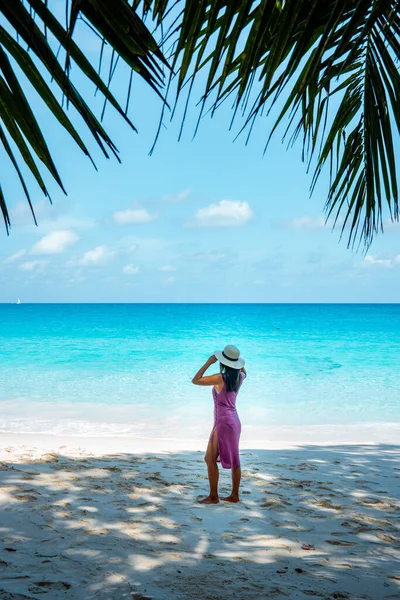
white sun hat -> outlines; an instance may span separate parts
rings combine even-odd
[[[245,361],[240,355],[240,351],[236,346],[232,345],[226,345],[223,351],[215,351],[214,355],[223,365],[228,366],[235,369],[241,369],[245,365]]]

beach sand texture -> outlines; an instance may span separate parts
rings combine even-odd
[[[111,447],[102,454],[71,446],[47,448],[1,446],[0,457],[0,600],[55,599],[206,600],[305,599],[344,600],[395,600],[400,598],[400,446],[314,446],[275,450],[246,450],[241,453],[243,474],[240,505],[198,506],[196,498],[207,493],[206,469],[201,452],[146,454],[112,454]],[[220,477],[221,492],[229,493],[230,471],[224,471]]]

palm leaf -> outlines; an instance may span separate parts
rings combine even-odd
[[[0,207],[2,214],[7,230],[10,226],[10,220],[8,211],[2,189],[0,184]]]
[[[84,18],[87,23],[103,40],[103,44],[109,44],[131,69],[142,77],[161,97],[163,86],[163,69],[167,64],[156,41],[139,16],[126,0],[113,0],[112,11],[107,0],[75,0],[70,4],[65,26],[57,19],[43,0],[14,1],[0,0],[0,13],[3,17],[3,24],[0,28],[0,117],[2,124],[0,140],[17,172],[31,208],[32,204],[19,162],[21,158],[47,197],[47,189],[34,157],[38,158],[46,167],[52,178],[64,189],[50,151],[19,80],[13,61],[17,64],[53,115],[71,136],[83,152],[90,157],[89,151],[66,114],[62,104],[56,98],[30,55],[34,56],[61,91],[68,103],[72,104],[106,157],[111,153],[118,158],[118,151],[104,128],[70,80],[70,67],[73,62],[103,95],[105,100],[135,129],[125,111],[111,92],[109,87],[95,70],[73,39],[74,27],[78,17]],[[63,66],[48,41],[50,32],[65,51],[66,61]],[[6,199],[1,191],[0,206],[7,230],[10,222]],[[11,149],[9,139],[13,140],[20,157]]]
[[[65,113],[61,108],[55,97],[26,50],[25,50],[18,44],[13,39],[1,26],[0,29],[0,44],[6,49],[22,70],[27,78],[49,108],[58,121],[68,132],[73,138],[84,153],[89,156],[89,153],[84,143]]]
[[[180,21],[175,28],[175,51],[171,65],[178,75],[175,93],[178,100],[189,81],[189,96],[192,91],[194,79],[203,71],[206,79],[201,104],[201,115],[206,104],[213,113],[226,99],[234,97],[234,115],[241,114],[244,122],[239,131],[251,131],[256,119],[276,105],[281,106],[278,116],[270,125],[271,136],[286,122],[284,137],[292,144],[302,136],[302,159],[315,169],[311,187],[312,192],[327,162],[330,173],[331,184],[326,204],[327,217],[333,214],[349,234],[349,244],[353,245],[357,239],[368,245],[376,232],[382,228],[383,211],[388,210],[392,219],[399,219],[398,192],[398,160],[393,147],[400,131],[400,2],[396,0],[262,0],[255,2],[240,0],[182,0],[175,3],[182,8]],[[173,4],[147,1],[147,9],[160,22]],[[339,102],[337,113],[331,107]]]
[[[43,186],[33,155],[45,165],[52,176],[61,183],[39,125],[27,107],[27,102],[8,57],[16,61],[56,118],[87,155],[87,149],[22,44],[26,43],[70,103],[74,106],[105,155],[110,151],[117,156],[117,151],[107,133],[70,80],[70,67],[73,62],[103,95],[105,100],[132,126],[127,116],[132,77],[129,78],[127,102],[125,112],[109,90],[116,65],[120,58],[159,95],[163,95],[163,71],[171,69],[167,90],[173,106],[186,94],[183,122],[195,89],[194,83],[201,73],[200,119],[205,111],[215,112],[227,99],[233,99],[233,119],[243,119],[238,131],[250,134],[257,119],[263,117],[270,121],[270,135],[276,134],[284,124],[283,138],[291,145],[301,138],[303,159],[314,171],[311,186],[313,192],[323,170],[328,168],[331,180],[325,211],[348,233],[350,245],[359,240],[367,245],[382,227],[383,213],[388,210],[392,219],[399,219],[398,192],[398,156],[394,151],[400,130],[400,0],[132,0],[73,0],[66,2],[67,14],[65,26],[54,16],[44,0],[26,0],[29,11],[22,0],[0,0],[0,12],[9,24],[0,30],[1,61],[0,108],[4,129],[1,140],[11,137],[39,185]],[[105,83],[73,39],[76,22],[80,17],[101,37],[100,70],[105,43],[114,51],[108,79]],[[48,41],[47,32],[52,34],[66,54],[62,66]],[[161,49],[168,44],[172,50],[167,62]],[[5,199],[1,194],[0,203],[7,224]],[[279,107],[278,117],[271,121],[272,107]],[[10,33],[10,26],[16,32],[17,40]]]

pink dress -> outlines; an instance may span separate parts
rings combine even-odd
[[[225,383],[220,393],[217,393],[213,386],[212,391],[214,402],[214,425],[210,437],[211,441],[215,430],[217,431],[218,441],[218,454],[217,461],[220,462],[223,468],[240,467],[239,448],[239,442],[241,430],[241,425],[236,408],[236,401],[237,395],[245,377],[244,373],[240,372],[240,380],[238,392],[227,392]]]

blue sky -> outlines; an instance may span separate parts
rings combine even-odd
[[[153,155],[148,155],[157,127],[161,104],[144,84],[136,79],[129,114],[140,133],[133,133],[110,108],[106,109],[105,126],[120,151],[122,165],[114,159],[106,160],[74,117],[91,150],[99,171],[95,171],[90,162],[56,125],[44,106],[32,95],[36,114],[48,137],[50,147],[68,193],[67,197],[50,182],[53,206],[31,184],[39,225],[35,228],[21,189],[11,168],[2,173],[2,187],[10,202],[12,225],[11,236],[3,230],[0,254],[0,302],[14,302],[19,296],[23,302],[398,302],[400,289],[400,226],[387,223],[384,234],[377,237],[366,255],[349,250],[338,232],[324,226],[323,208],[326,196],[328,173],[324,174],[313,196],[309,198],[310,175],[306,174],[299,144],[287,152],[277,134],[264,157],[263,149],[268,133],[268,122],[265,118],[258,121],[248,146],[240,139],[233,143],[234,133],[228,131],[231,114],[229,104],[224,105],[212,119],[204,118],[197,137],[191,141],[197,113],[194,107],[189,113],[182,140],[178,142],[179,116],[163,130]],[[120,68],[115,79],[113,90],[122,101],[127,88],[127,72]],[[89,56],[95,61],[99,50],[92,37],[85,33],[80,35]],[[93,98],[93,87],[84,85],[85,97],[92,100],[96,115],[100,114],[102,104],[99,97]]]

